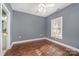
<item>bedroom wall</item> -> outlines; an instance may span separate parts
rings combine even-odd
[[[38,38],[45,37],[45,23],[46,25],[45,21],[46,22],[44,18],[42,17],[29,14],[17,11],[13,11],[13,15],[12,28],[12,42],[17,41],[25,40],[29,39]]]
[[[9,10],[11,14],[11,43],[17,41],[30,39],[37,38],[45,37],[45,32],[46,34],[45,29],[46,27],[45,22],[46,22],[44,18],[42,17],[29,14],[21,12],[15,11],[13,11],[10,4],[8,3],[5,4],[6,6]],[[21,39],[20,37],[21,35]]]
[[[63,39],[62,40],[58,39],[56,39],[57,41],[62,42],[69,45],[73,46],[77,48],[79,48],[79,4],[71,4],[71,5],[63,9],[58,11],[59,12],[55,12],[55,13],[51,15],[46,18],[47,20],[46,25],[47,29],[46,27],[47,31],[46,29],[47,33],[47,37],[52,38],[50,37],[51,33],[51,19],[57,18],[58,17],[63,16],[63,21],[64,19],[63,24]]]

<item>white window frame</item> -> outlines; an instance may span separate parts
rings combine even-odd
[[[62,32],[63,33],[63,17],[62,16],[51,20],[51,37],[58,38],[58,39],[62,39],[63,38]],[[61,26],[59,26],[59,27],[61,30],[60,31],[61,32],[61,35],[57,34],[54,33],[55,30],[57,32],[57,30],[54,29],[56,26],[55,26],[55,23],[57,24],[56,21],[59,21]],[[54,27],[55,26],[55,27]]]

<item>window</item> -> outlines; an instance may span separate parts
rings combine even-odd
[[[57,17],[59,18],[53,19],[51,21],[51,37],[58,38],[58,39],[62,39],[62,29],[63,25],[62,27],[63,23],[63,18],[61,17]]]

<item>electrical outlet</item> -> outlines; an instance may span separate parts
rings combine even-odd
[[[23,36],[18,36],[19,39],[23,38],[21,37]]]
[[[40,36],[43,36],[43,34],[40,34]]]

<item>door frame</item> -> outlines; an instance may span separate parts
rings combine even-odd
[[[1,15],[0,13],[0,20],[1,18],[0,23],[0,28],[1,26],[0,33],[0,56],[2,52],[2,17],[1,19],[2,15],[2,4],[0,4],[0,9],[1,7],[0,11]]]
[[[10,12],[4,3],[3,5],[2,3],[2,9],[7,13],[8,19],[8,35],[7,46],[6,50],[10,48],[10,41],[11,43],[10,36]]]

